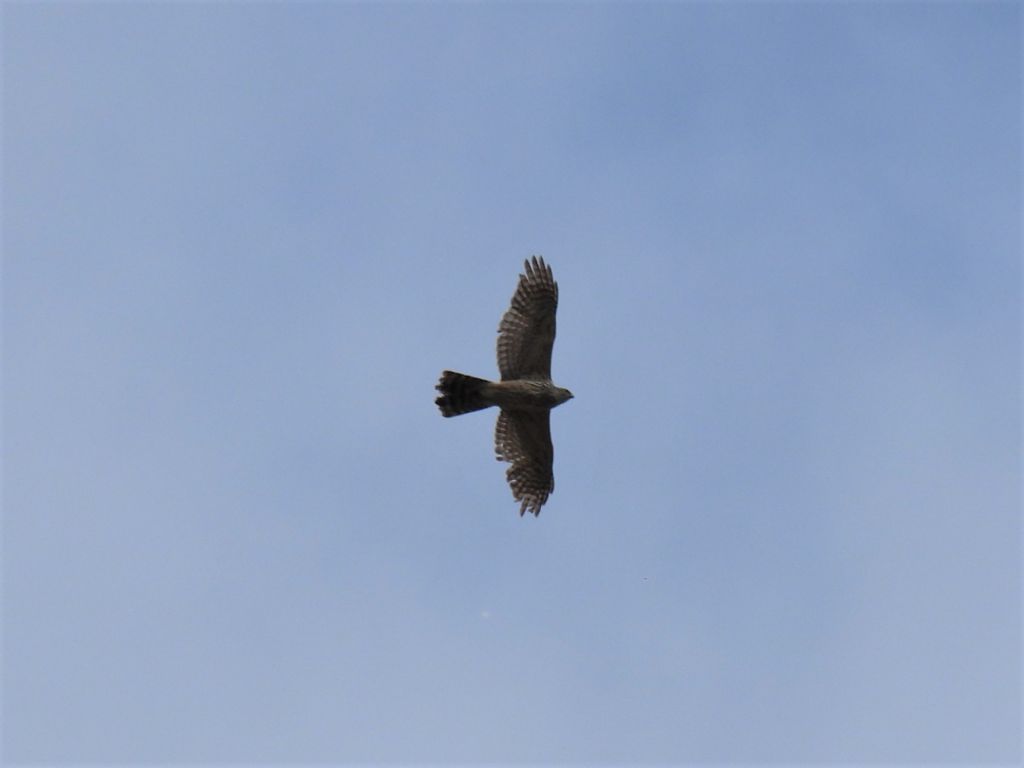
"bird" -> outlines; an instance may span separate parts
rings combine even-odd
[[[520,517],[529,511],[536,517],[554,489],[553,448],[550,430],[550,410],[574,397],[571,391],[555,385],[551,378],[552,349],[555,337],[558,290],[551,268],[542,257],[533,256],[526,261],[510,304],[498,326],[497,355],[500,381],[492,381],[444,369],[436,388],[440,393],[435,402],[444,417],[451,417],[496,406],[500,409],[495,430],[496,460],[511,463],[505,474],[515,500],[520,503]]]

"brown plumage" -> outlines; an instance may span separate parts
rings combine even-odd
[[[520,514],[530,511],[536,516],[554,488],[553,467],[553,447],[550,434],[550,410],[574,396],[569,390],[556,386],[551,380],[551,358],[556,329],[555,317],[558,299],[558,287],[550,267],[539,256],[525,262],[525,274],[521,274],[516,291],[498,329],[497,355],[501,381],[494,382],[445,370],[436,388],[441,394],[435,401],[444,416],[449,417],[497,405],[501,409],[495,430],[495,449],[498,460],[510,462],[506,475],[516,501],[521,503]]]

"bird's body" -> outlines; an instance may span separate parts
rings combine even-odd
[[[495,432],[496,458],[512,463],[507,475],[515,499],[521,502],[520,515],[530,510],[536,516],[554,488],[553,467],[553,448],[550,435],[549,414],[551,409],[573,397],[571,392],[554,384],[550,376],[551,354],[554,340],[558,290],[550,268],[536,256],[526,263],[510,307],[500,322],[497,350],[501,381],[492,381],[445,370],[436,388],[442,395],[435,400],[443,415],[448,417],[496,406],[501,409]]]
[[[437,403],[445,416],[454,416],[493,406],[512,410],[547,411],[571,398],[571,392],[556,386],[549,380],[529,380],[490,381],[444,370],[438,389],[444,393],[443,397],[438,398]]]

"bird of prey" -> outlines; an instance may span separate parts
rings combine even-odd
[[[550,432],[550,410],[574,397],[569,390],[555,385],[551,379],[551,359],[556,330],[557,286],[550,267],[540,257],[534,256],[525,265],[509,307],[498,327],[497,357],[501,381],[491,381],[445,370],[435,388],[442,394],[435,401],[444,417],[448,417],[496,406],[500,408],[495,434],[496,459],[511,463],[506,475],[515,500],[521,502],[520,515],[530,510],[536,517],[554,489],[552,442]]]

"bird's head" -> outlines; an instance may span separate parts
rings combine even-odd
[[[571,391],[565,388],[560,387],[556,389],[556,394],[557,404],[561,404],[573,398],[574,396]]]

